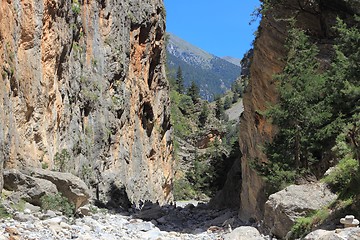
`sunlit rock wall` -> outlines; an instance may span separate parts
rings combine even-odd
[[[0,160],[6,168],[17,168],[32,166],[61,170],[74,173],[84,179],[94,190],[94,197],[106,203],[110,200],[116,204],[115,193],[124,190],[131,201],[148,200],[163,203],[172,200],[171,185],[173,175],[171,128],[169,117],[169,108],[168,85],[164,71],[164,45],[165,23],[163,0],[100,0],[96,1],[66,0],[7,0],[0,3],[0,67]]]

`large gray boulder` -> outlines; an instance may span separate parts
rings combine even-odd
[[[224,235],[224,240],[264,240],[264,239],[256,228],[248,226],[243,226],[235,229],[231,232],[227,234]]]
[[[49,181],[48,180],[36,178],[26,175],[15,169],[8,169],[4,171],[4,187],[6,190],[18,192],[19,197],[30,203],[34,205],[40,206],[41,204],[40,198],[45,195],[54,194],[58,193],[56,185]]]
[[[322,230],[320,229],[313,232],[312,232],[305,237],[304,240],[359,240],[360,238],[360,228],[354,227],[350,228],[340,229],[338,229],[334,231],[330,231]]]
[[[57,172],[35,168],[33,168],[24,170],[24,172],[36,178],[44,179],[49,181],[56,185],[58,191],[62,193],[70,202],[74,203],[76,209],[87,204],[89,199],[91,195],[91,192],[85,183],[79,178],[70,173]]]
[[[278,192],[271,195],[265,205],[264,224],[270,229],[270,233],[280,238],[284,238],[291,229],[297,219],[305,216],[312,211],[320,209],[335,200],[338,197],[330,191],[324,184],[316,183],[317,184],[292,185]]]

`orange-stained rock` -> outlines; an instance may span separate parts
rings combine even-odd
[[[116,198],[127,197],[133,202],[141,200],[158,201],[162,204],[172,200],[171,188],[173,172],[171,128],[169,116],[168,84],[164,72],[164,45],[165,23],[163,0],[127,1],[77,1],[69,1],[44,0],[37,2],[27,1],[2,1],[0,8],[0,135],[0,162],[4,161],[5,168],[18,168],[22,166],[47,167],[51,169],[58,169],[59,162],[55,155],[65,150],[70,156],[61,159],[64,163],[63,169],[76,175],[85,180],[94,190],[94,196],[105,203],[110,201],[117,202]],[[117,189],[126,189],[125,197],[114,194]]]

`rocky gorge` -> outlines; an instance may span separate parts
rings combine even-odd
[[[359,0],[291,1],[270,0],[276,7],[270,8],[263,16],[253,50],[249,55],[248,84],[242,101],[244,108],[240,121],[240,152],[228,174],[224,187],[209,204],[192,204],[182,205],[173,201],[174,160],[173,155],[173,131],[170,120],[169,86],[165,72],[165,11],[162,0],[99,0],[95,1],[67,0],[51,0],[35,1],[3,0],[0,6],[0,186],[3,210],[12,217],[0,219],[0,239],[217,239],[291,239],[291,229],[299,218],[330,205],[337,197],[327,186],[312,179],[288,187],[271,195],[266,190],[266,182],[250,165],[255,161],[260,163],[269,161],[261,148],[265,142],[271,141],[278,130],[263,114],[268,104],[278,102],[279,96],[272,76],[282,71],[287,52],[284,47],[289,29],[289,19],[295,16],[297,27],[305,30],[319,49],[318,60],[324,68],[328,67],[335,36],[332,28],[337,16],[351,20],[354,14],[360,14]],[[332,223],[327,225],[328,230],[318,230],[308,235],[304,239],[359,239],[359,228],[333,230],[341,227],[334,219]],[[74,207],[69,217],[63,212],[41,209],[43,197],[51,194],[62,194]],[[329,164],[323,162],[318,170],[320,176],[328,169]]]

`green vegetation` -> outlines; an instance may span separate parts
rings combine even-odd
[[[175,89],[178,93],[183,94],[185,91],[183,76],[182,71],[180,66],[179,66],[177,71],[176,78],[176,82]]]
[[[17,210],[15,211],[23,212],[25,209],[25,204],[26,204],[25,200],[21,199],[16,203],[13,203],[10,205],[12,209]]]
[[[360,183],[360,178],[359,157],[357,152],[358,148],[354,148],[354,146],[351,140],[352,136],[357,138],[357,142],[359,142],[359,124],[358,127],[354,128],[355,125],[349,124],[337,138],[336,143],[332,150],[336,153],[337,158],[341,160],[339,162],[330,173],[323,178],[323,181],[329,185],[333,190],[339,194],[339,199],[346,200],[350,198],[353,198],[360,194],[360,190],[358,187]],[[357,123],[360,123],[359,117]],[[355,130],[358,132],[353,132]]]
[[[191,185],[191,183],[186,179],[188,178],[179,178],[174,180],[173,189],[174,199],[177,200],[186,200],[193,199],[197,198],[197,194],[196,192]]]
[[[75,212],[75,208],[74,204],[69,202],[67,198],[62,195],[61,193],[58,193],[54,195],[45,195],[41,197],[41,208],[46,211],[47,210],[59,211],[63,213],[65,215],[70,217],[71,215],[72,217]]]
[[[80,80],[81,84],[81,89],[80,96],[85,109],[89,112],[96,107],[99,103],[99,101],[102,89],[101,90],[101,85],[96,79],[92,79],[86,78],[82,75],[79,80]],[[97,61],[93,59],[92,64],[93,66],[97,64]]]
[[[226,178],[226,174],[235,160],[240,155],[239,146],[237,141],[238,135],[238,126],[231,122],[227,122],[227,115],[225,114],[223,98],[228,100],[229,108],[232,104],[232,92],[223,97],[219,96],[220,106],[222,109],[221,121],[215,117],[216,113],[216,104],[201,100],[199,94],[199,89],[194,80],[185,93],[180,91],[182,83],[181,68],[178,68],[178,73],[175,79],[168,73],[168,78],[170,83],[171,115],[171,120],[174,130],[174,156],[177,162],[178,168],[173,187],[174,198],[177,200],[200,199],[205,199],[213,195],[222,188]],[[195,148],[192,150],[188,149],[190,157],[185,160],[179,157],[179,152],[183,151],[183,142],[185,142]],[[205,139],[205,143],[200,147],[195,145]],[[212,139],[206,142],[207,135],[211,133]]]
[[[0,219],[9,218],[13,217],[12,216],[7,210],[1,202],[0,203]]]
[[[91,178],[92,175],[93,177],[93,170],[91,166],[89,165],[82,165],[80,174],[80,178],[86,182],[87,183],[88,183],[90,178]]]
[[[208,119],[209,115],[209,110],[208,103],[206,102],[204,102],[202,106],[202,109],[199,115],[199,127],[204,126],[206,123]]]
[[[199,88],[194,81],[192,81],[190,86],[187,90],[187,94],[191,99],[193,103],[197,103],[199,98],[200,98],[200,92]]]
[[[44,162],[41,164],[42,169],[48,169],[49,167],[48,163]]]
[[[71,6],[72,11],[75,15],[79,15],[79,14],[81,10],[80,3],[79,4],[78,0],[73,0],[72,7]]]
[[[54,157],[54,162],[55,168],[54,170],[61,172],[65,172],[67,170],[67,166],[70,161],[70,155],[67,149],[62,149],[61,152],[57,152]]]
[[[308,216],[297,219],[295,225],[292,227],[291,232],[291,237],[288,239],[300,239],[304,238],[307,234],[311,232],[313,228],[320,224],[329,217],[330,213],[330,209],[324,208],[326,209],[321,209],[310,214]]]
[[[223,98],[217,97],[216,99],[216,103],[215,114],[216,118],[220,120],[226,120],[226,116],[225,112],[224,103],[222,99]]]
[[[175,91],[171,91],[170,95],[172,107],[171,105],[171,121],[173,125],[175,135],[180,137],[190,135],[192,131],[192,127],[186,116],[187,115],[189,115],[193,107],[193,104],[191,98],[185,95],[180,94]]]
[[[335,186],[341,181],[345,181],[344,184],[349,184],[344,179],[348,177],[354,181],[355,175],[350,173],[358,168],[355,161],[360,161],[359,154],[360,102],[360,87],[358,83],[360,55],[359,45],[360,41],[360,32],[359,27],[348,27],[343,21],[339,20],[335,28],[339,34],[335,48],[335,57],[329,70],[321,73],[319,64],[316,59],[318,52],[317,46],[311,43],[304,31],[293,27],[289,32],[287,63],[282,73],[275,76],[279,94],[279,101],[276,105],[270,106],[266,112],[262,113],[274,124],[278,126],[279,130],[273,141],[268,143],[263,148],[269,160],[266,164],[253,161],[253,167],[266,179],[269,184],[268,194],[275,192],[284,186],[308,175],[320,177],[322,173],[318,171],[318,165],[327,165],[331,161],[337,162],[341,159],[339,166],[340,171],[335,171],[338,175],[330,175],[327,180]],[[344,151],[344,145],[348,145],[347,154],[337,155],[335,149]],[[345,175],[340,176],[339,172]]]
[[[201,89],[200,97],[207,100],[212,101],[214,95],[220,94],[224,94],[225,91],[230,88],[235,79],[240,75],[240,69],[239,67],[219,58],[215,58],[211,60],[210,65],[211,65],[210,69],[201,67],[197,65],[192,65],[184,61],[180,58],[173,55],[167,53],[168,71],[169,79],[176,79],[177,70],[180,66],[184,83],[184,87],[186,88],[190,86],[192,81],[195,81],[196,85]],[[224,88],[220,87],[219,84],[221,78],[224,84]]]
[[[230,96],[226,96],[224,102],[224,108],[225,110],[229,109],[232,105],[232,98],[231,100]],[[236,95],[235,93],[234,95]]]

